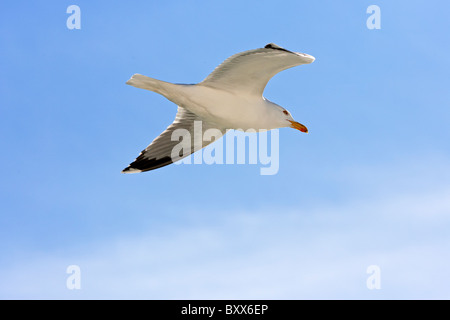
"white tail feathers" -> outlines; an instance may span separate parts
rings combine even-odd
[[[163,93],[161,92],[168,83],[139,74],[135,74],[125,83],[127,84],[135,87],[152,91],[158,93]]]

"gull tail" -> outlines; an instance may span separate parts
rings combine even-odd
[[[172,85],[172,84],[152,78],[139,74],[135,74],[125,83],[127,84],[135,87],[152,91],[164,95],[165,92],[167,87]]]

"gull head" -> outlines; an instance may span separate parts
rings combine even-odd
[[[272,102],[265,98],[263,98],[267,106],[266,121],[270,123],[266,124],[268,128],[279,128],[288,127],[293,128],[305,133],[309,133],[307,127],[300,123],[294,120],[290,112],[284,108]]]
[[[307,127],[300,123],[294,120],[290,113],[290,112],[285,109],[282,108],[282,112],[284,116],[285,122],[285,127],[290,127],[298,130],[305,133],[308,133],[308,131]],[[286,123],[287,121],[287,125]]]

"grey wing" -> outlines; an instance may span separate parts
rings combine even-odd
[[[307,64],[313,62],[315,58],[309,55],[290,51],[271,43],[262,48],[243,52],[233,55],[216,68],[200,85],[223,89],[236,92],[244,92],[256,95],[261,96],[269,80],[276,74],[286,69],[303,64]]]
[[[203,135],[206,130],[214,128],[218,130],[213,136],[217,139],[225,133],[225,130],[215,127],[214,124],[203,121],[195,114],[179,106],[175,120],[167,129],[156,138],[152,142],[147,148],[142,151],[135,161],[122,171],[124,173],[131,173],[142,172],[156,169],[173,163],[199,150],[209,144],[215,141],[203,141]]]

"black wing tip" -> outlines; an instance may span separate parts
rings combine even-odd
[[[275,49],[280,47],[278,46],[273,43],[270,43],[268,44],[263,48]]]
[[[139,156],[137,159],[126,168],[122,170],[122,173],[135,173],[144,172],[160,168],[169,165],[173,163],[172,158],[168,156],[158,159],[154,158],[150,159],[143,157]]]
[[[122,170],[121,173],[129,174],[132,173],[137,173],[142,172],[142,170],[128,166],[128,167]]]
[[[283,51],[287,52],[292,53],[292,51],[290,51],[277,45],[273,43],[271,43],[267,44],[264,48],[269,49],[271,49]]]

